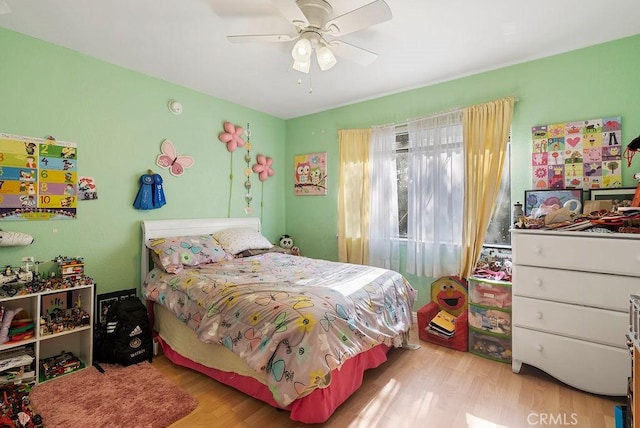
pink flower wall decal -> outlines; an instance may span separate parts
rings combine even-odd
[[[241,137],[241,136],[244,131],[244,129],[240,126],[235,125],[229,122],[224,122],[224,132],[220,133],[218,138],[221,142],[226,143],[227,149],[231,154],[239,147],[244,146],[245,142]]]
[[[274,171],[271,166],[274,160],[270,157],[266,157],[263,155],[259,154],[256,158],[257,163],[253,165],[252,170],[259,175],[259,180],[263,182],[269,177],[273,175]]]

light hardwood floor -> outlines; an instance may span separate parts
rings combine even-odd
[[[361,388],[341,406],[323,426],[340,428],[349,427],[422,427],[446,428],[453,427],[492,428],[548,427],[567,426],[602,428],[614,428],[614,406],[625,401],[625,397],[606,397],[593,395],[566,386],[537,369],[524,365],[520,374],[512,374],[510,365],[489,360],[471,354],[456,351],[418,340],[414,325],[411,342],[422,345],[418,350],[392,349],[388,355],[388,361],[376,369],[367,371]],[[198,407],[188,416],[173,424],[170,428],[219,427],[295,427],[304,425],[289,420],[287,412],[280,411],[189,369],[174,365],[161,354],[154,359],[154,365],[199,401]]]

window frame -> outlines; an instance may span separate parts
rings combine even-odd
[[[503,205],[507,208],[509,221],[506,233],[506,240],[501,242],[487,242],[488,235],[485,235],[485,241],[483,246],[494,248],[511,248],[511,236],[508,231],[513,223],[511,205],[511,135],[510,133],[507,148],[507,156],[503,173],[496,207]],[[404,155],[407,157],[409,152],[408,143],[409,134],[407,125],[396,127],[396,153],[397,183],[399,182],[401,173],[399,169],[401,166],[400,157]],[[398,239],[407,241],[408,207],[408,182],[410,178],[406,176],[407,184],[404,188],[405,204],[404,214],[401,210],[401,186],[397,186],[398,202],[398,210],[399,232]],[[501,213],[496,209],[493,214],[487,229],[488,232]],[[404,234],[402,234],[402,225],[403,219],[405,223]],[[507,200],[505,204],[501,202],[505,195]],[[505,182],[506,177],[507,187],[503,187]],[[403,167],[407,167],[406,161]]]

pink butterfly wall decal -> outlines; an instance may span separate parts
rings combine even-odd
[[[168,168],[170,172],[173,176],[179,176],[183,174],[185,169],[192,167],[194,163],[194,159],[190,156],[178,155],[171,141],[165,138],[161,145],[161,153],[157,156],[156,163],[159,166],[163,168]]]

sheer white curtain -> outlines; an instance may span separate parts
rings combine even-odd
[[[395,126],[381,126],[372,128],[369,160],[370,182],[369,265],[395,270],[399,270],[398,211]]]
[[[413,120],[408,123],[409,137],[408,170],[409,183],[408,194],[407,263],[406,269],[409,274],[436,278],[447,275],[456,275],[460,272],[461,258],[463,201],[464,197],[464,168],[462,112],[458,110],[429,117]]]

